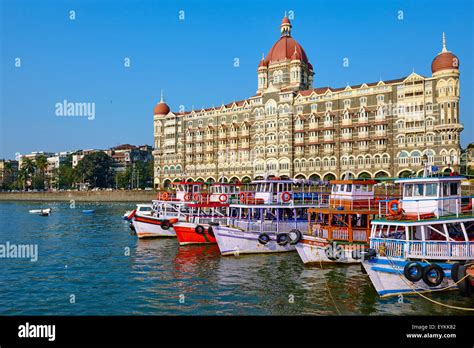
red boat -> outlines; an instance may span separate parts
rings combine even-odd
[[[187,218],[187,221],[181,221],[174,224],[173,225],[178,241],[180,245],[197,244],[217,244],[213,231],[212,224],[218,224],[222,221],[227,221],[229,212],[229,203],[238,197],[238,189],[241,184],[215,183],[209,187],[209,194],[201,196],[199,201],[185,204],[190,209],[190,213]]]

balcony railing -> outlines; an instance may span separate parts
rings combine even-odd
[[[457,260],[464,260],[472,258],[474,255],[474,242],[470,241],[435,241],[431,240],[425,241],[408,241],[396,239],[380,238],[371,238],[370,240],[371,248],[375,249],[379,255],[388,257],[406,259],[406,258],[421,259]]]

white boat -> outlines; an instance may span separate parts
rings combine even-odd
[[[51,208],[48,208],[44,209],[39,209],[33,210],[29,210],[29,213],[43,215],[48,215],[50,214],[52,209]]]
[[[137,204],[135,209],[133,210],[126,211],[123,216],[123,219],[130,221],[137,212],[142,214],[143,215],[151,215],[153,211],[153,205],[151,204]]]
[[[379,218],[372,221],[369,252],[362,264],[377,292],[381,297],[413,293],[458,289],[465,295],[469,294],[473,284],[469,277],[464,277],[467,273],[470,262],[474,260],[474,218],[473,197],[462,197],[460,186],[462,177],[450,176],[448,177],[428,177],[399,179],[394,182],[401,184],[402,199],[398,201],[380,202]]]
[[[138,238],[170,237],[175,237],[176,234],[172,226],[175,223],[179,221],[185,221],[188,210],[184,203],[157,201],[153,201],[153,210],[151,214],[135,213],[132,221],[134,229]]]
[[[271,179],[254,181],[250,184],[255,187],[255,191],[245,192],[240,192],[239,196],[241,203],[235,204],[230,204],[231,211],[230,216],[226,224],[213,226],[213,232],[222,255],[234,255],[260,253],[287,252],[295,250],[295,245],[301,237],[301,231],[307,229],[307,223],[306,209],[316,203],[320,197],[317,192],[305,192],[303,186],[300,192],[294,192],[292,188],[294,182],[290,180]]]

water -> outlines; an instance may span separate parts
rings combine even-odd
[[[359,265],[313,267],[304,266],[296,252],[270,255],[252,255],[236,257],[221,257],[216,245],[179,247],[175,239],[139,240],[131,234],[127,222],[121,220],[122,214],[134,205],[124,203],[76,204],[76,209],[70,209],[68,203],[51,203],[44,205],[32,202],[0,202],[0,243],[38,244],[39,256],[37,263],[26,259],[0,259],[0,315],[338,315],[455,315],[470,313],[441,307],[417,296],[406,296],[400,304],[399,298],[379,299],[366,276],[362,273]],[[462,297],[453,291],[447,293],[431,294],[430,298],[452,305],[474,308],[474,299]],[[43,217],[28,213],[28,209],[38,209],[45,206],[54,208],[51,216]],[[83,214],[82,209],[96,209],[96,214]],[[131,255],[125,255],[128,247]]]

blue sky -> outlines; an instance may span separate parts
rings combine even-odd
[[[207,1],[95,0],[45,0],[41,1],[1,0],[1,41],[0,110],[1,114],[0,157],[14,158],[15,153],[27,153],[33,151],[62,151],[91,148],[106,148],[122,143],[153,144],[152,111],[163,89],[167,102],[174,111],[182,104],[186,109],[216,106],[253,95],[257,87],[256,69],[262,53],[267,53],[279,36],[279,24],[285,11],[294,11],[292,36],[302,45],[315,69],[315,87],[328,86],[338,87],[406,76],[413,71],[429,77],[431,61],[441,49],[441,32],[446,31],[448,48],[459,57],[461,73],[461,120],[465,126],[462,136],[462,146],[474,140],[473,103],[474,98],[473,33],[473,2],[469,0],[457,1],[386,0],[374,1]],[[55,103],[65,101],[95,103],[95,120],[89,120],[85,117],[59,117],[55,115]],[[72,21],[68,17],[71,10],[75,11],[76,19]],[[344,57],[349,58],[349,67],[342,67]],[[124,68],[124,60],[128,57],[132,65]],[[21,67],[15,67],[15,58],[21,58]],[[234,67],[234,58],[240,58],[240,67]],[[398,20],[399,11],[403,11],[403,20]],[[182,9],[185,20],[178,19]]]

